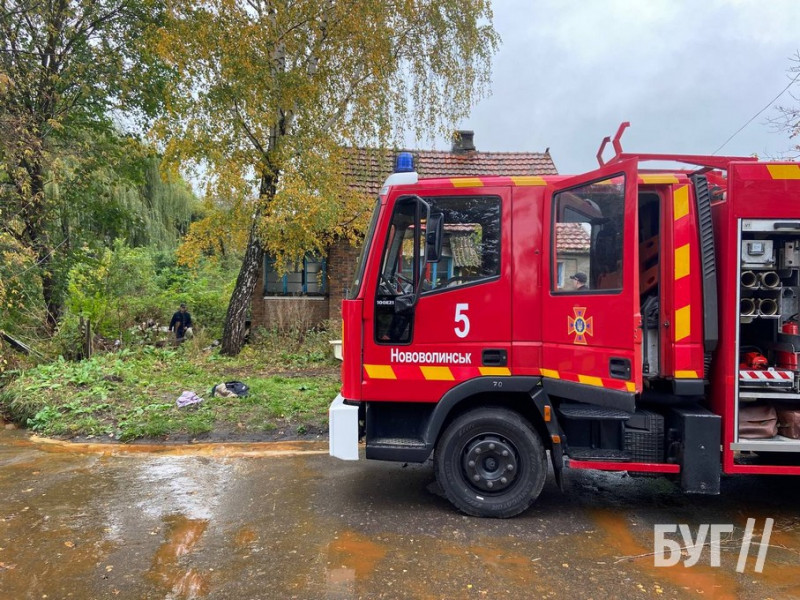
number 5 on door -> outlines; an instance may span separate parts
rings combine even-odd
[[[459,338],[465,338],[468,334],[470,330],[470,322],[468,317],[465,313],[469,308],[469,303],[457,303],[455,309],[455,322],[457,326],[453,329]]]

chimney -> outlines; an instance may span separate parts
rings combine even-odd
[[[459,130],[455,132],[451,153],[460,154],[477,151],[474,143],[474,131],[466,130]]]

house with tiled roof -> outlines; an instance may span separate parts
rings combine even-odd
[[[352,282],[359,249],[342,240],[330,247],[326,256],[305,258],[292,272],[280,276],[267,256],[252,299],[252,325],[283,328],[289,326],[309,327],[330,319],[337,321],[341,319],[341,303],[346,289]],[[548,150],[542,153],[520,152],[480,152],[475,149],[473,131],[460,131],[450,151],[405,150],[414,154],[416,169],[421,178],[429,178],[486,175],[509,176],[537,176],[558,174]],[[392,172],[395,158],[400,150],[379,150],[360,148],[348,149],[347,175],[353,189],[376,197],[387,176]],[[451,256],[454,267],[468,269],[474,258],[475,249],[468,223],[451,225],[464,231],[451,230],[445,250]]]
[[[579,272],[589,275],[590,269],[590,249],[591,245],[590,224],[581,222],[557,222],[556,227],[556,244],[558,260],[557,267],[557,287],[561,289],[569,286],[569,278]]]

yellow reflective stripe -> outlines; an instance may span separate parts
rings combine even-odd
[[[678,280],[689,275],[690,273],[690,244],[685,244],[675,250],[674,263],[674,279]]]
[[[634,382],[626,382],[626,387],[627,391],[631,392],[635,392],[636,390],[636,386]]]
[[[510,376],[511,372],[509,368],[503,367],[479,367],[480,374],[483,376]]]
[[[393,380],[398,379],[390,365],[377,365],[365,364],[364,367],[370,379],[389,379]]]
[[[675,341],[679,341],[689,336],[690,332],[690,316],[691,318],[690,304],[675,311]]]
[[[675,379],[699,379],[699,375],[698,375],[697,371],[689,370],[675,370]]]
[[[541,177],[537,176],[512,176],[511,178],[514,184],[518,186],[545,186],[546,184],[545,180]]]
[[[452,178],[451,182],[454,187],[483,187],[483,182],[478,178]]]
[[[541,368],[540,371],[542,376],[557,379],[561,378],[560,377],[559,372],[556,370]]]
[[[443,381],[453,381],[454,377],[449,367],[443,366],[421,366],[420,368],[423,375],[426,380]]]
[[[689,214],[689,201],[688,186],[682,186],[679,188],[675,189],[673,198],[674,210],[674,220],[678,220],[683,217]]]
[[[776,180],[796,179],[800,179],[800,165],[792,164],[794,165],[767,165],[767,168],[772,178]]]
[[[598,377],[583,375],[578,375],[578,380],[580,383],[600,387],[604,387],[603,384],[602,379]]]
[[[675,175],[663,174],[640,174],[639,176],[644,184],[674,184],[678,183],[678,179]]]

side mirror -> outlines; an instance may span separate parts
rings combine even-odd
[[[444,215],[441,213],[430,215],[427,221],[426,234],[426,263],[438,262],[441,258],[443,237]]]

